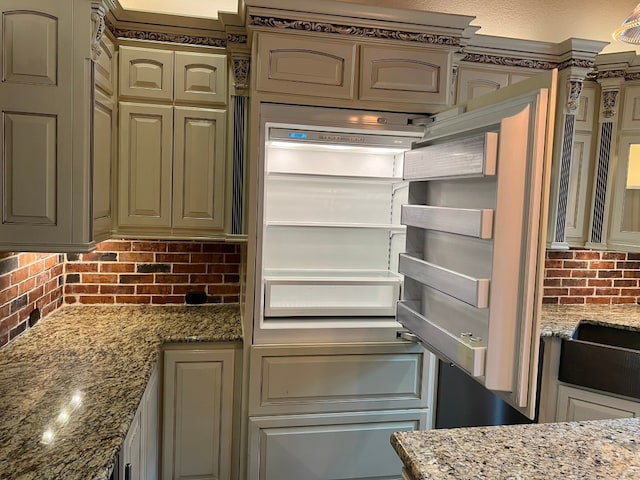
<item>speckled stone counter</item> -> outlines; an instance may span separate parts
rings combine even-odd
[[[602,421],[483,427],[394,433],[390,442],[403,461],[413,480],[435,480],[446,479],[475,480],[524,479],[528,480],[545,479],[581,480],[588,479],[640,479],[640,419]]]
[[[541,314],[541,336],[555,336],[567,338],[571,336],[575,328],[580,321],[585,320],[591,323],[621,325],[632,330],[640,330],[640,305],[632,304],[628,305],[544,305]]]
[[[67,306],[58,310],[0,351],[0,480],[13,480],[107,480],[113,468],[113,461],[127,432],[163,344],[170,342],[207,342],[236,341],[241,339],[241,325],[238,305],[213,306]],[[43,433],[48,430],[54,434],[49,444],[43,441]],[[59,416],[63,409],[69,416],[68,421]]]

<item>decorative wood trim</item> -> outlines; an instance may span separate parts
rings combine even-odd
[[[102,38],[105,30],[105,10],[101,8],[93,8],[91,13],[92,29],[92,34],[91,55],[93,60],[96,62],[101,53],[100,44]]]
[[[227,45],[233,44],[246,45],[248,41],[248,36],[245,34],[231,33],[227,33],[226,38]]]
[[[583,84],[583,80],[569,80],[567,83],[567,107],[570,112],[574,112],[578,109],[579,105],[579,98],[582,90]]]
[[[592,59],[571,58],[557,64],[558,70],[562,70],[573,67],[582,68],[593,69],[595,65],[595,61]]]
[[[184,44],[226,48],[227,44],[227,39],[207,36],[190,35],[177,33],[169,33],[149,31],[138,29],[132,29],[118,28],[106,17],[106,26],[116,38],[122,38],[166,42]]]
[[[571,59],[561,62],[555,62],[523,58],[504,56],[486,54],[468,53],[461,60],[465,62],[496,65],[501,66],[517,67],[544,70],[548,70],[556,68],[562,70],[573,67],[587,68],[592,69],[596,63],[592,60],[586,59]]]
[[[615,116],[616,112],[616,106],[619,90],[606,90],[602,92],[603,98],[602,96],[603,118],[609,118]]]
[[[367,38],[389,39],[429,44],[452,46],[460,46],[460,38],[446,35],[442,35],[412,32],[379,28],[371,28],[331,23],[297,20],[273,17],[266,17],[253,15],[250,16],[249,25],[260,27],[303,31],[327,33]]]
[[[249,85],[248,81],[250,65],[250,58],[248,54],[240,55],[232,54],[232,63],[234,82],[234,87],[237,89],[247,89]]]

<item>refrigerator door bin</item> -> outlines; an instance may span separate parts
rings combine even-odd
[[[306,277],[304,272],[265,272],[265,317],[339,316],[384,316],[393,317],[395,313],[395,305],[400,295],[401,277],[387,272],[350,272],[334,272],[307,272]]]
[[[401,210],[401,221],[404,225],[474,237],[484,239],[491,239],[493,230],[493,209],[473,209],[438,207],[419,205],[402,205]]]
[[[486,341],[467,332],[460,332],[457,336],[453,334],[449,326],[440,325],[434,320],[428,318],[416,311],[420,307],[414,302],[400,301],[397,308],[398,321],[408,329],[424,339],[429,339],[429,342],[425,342],[428,348],[436,353],[452,360],[470,375],[477,377],[484,375],[485,369]]]

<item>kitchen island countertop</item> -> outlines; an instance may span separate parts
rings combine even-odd
[[[33,328],[0,350],[0,480],[62,479],[69,480],[107,480],[113,468],[113,461],[127,432],[163,345],[170,342],[206,342],[239,341],[242,337],[239,305],[168,306],[133,306],[65,306],[52,313]],[[65,419],[59,416],[64,409]]]
[[[540,333],[541,337],[555,336],[563,338],[570,337],[578,323],[583,320],[592,323],[608,325],[617,325],[634,330],[640,330],[640,305],[634,304],[622,304],[620,305],[543,305],[540,318]]]

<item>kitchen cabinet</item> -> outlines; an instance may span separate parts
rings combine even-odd
[[[388,446],[390,434],[395,431],[431,428],[431,393],[427,379],[434,374],[431,370],[433,357],[416,344],[403,343],[399,344],[370,344],[254,346],[251,355],[251,380],[249,396],[249,454],[248,477],[257,480],[280,480],[340,478],[348,479],[373,478],[396,478],[402,464]]]
[[[567,421],[576,421],[597,420],[619,418],[634,418],[640,415],[640,402],[630,400],[610,395],[603,392],[599,392],[570,386],[561,383],[558,387],[558,401],[557,406],[556,421],[560,422]]]
[[[2,101],[2,144],[3,156],[0,191],[2,218],[0,225],[0,249],[18,251],[88,251],[94,248],[92,221],[92,152],[94,44],[100,41],[105,7],[98,1],[72,1],[42,2],[34,0],[8,0],[2,2],[2,54],[4,69],[0,90]]]
[[[120,479],[127,480],[153,480],[158,479],[160,430],[159,389],[159,368],[154,368],[140,403],[124,441],[120,454],[119,466],[120,470]]]
[[[514,84],[533,76],[538,72],[522,68],[512,68],[489,66],[476,67],[463,64],[459,66],[457,80],[457,90],[456,103],[463,103],[469,100]]]
[[[596,136],[594,134],[597,124],[597,117],[599,98],[599,90],[596,82],[584,82],[579,99],[579,104],[575,116],[573,147],[569,178],[566,218],[566,241],[569,246],[576,247],[584,247],[588,237],[588,233],[590,209],[590,201],[592,197],[592,186],[595,167],[595,157],[594,153]]]
[[[381,104],[393,105],[395,110],[424,112],[426,105],[446,106],[449,102],[450,88],[451,51],[444,49],[399,45],[372,45],[350,40],[323,38],[295,33],[279,34],[262,32],[257,35],[254,56],[256,60],[255,89],[261,92],[294,95],[300,98],[318,97],[348,100],[349,106],[381,108]]]
[[[116,82],[117,64],[115,60],[116,54],[114,43],[105,35],[100,42],[100,54],[95,65],[95,84],[93,122],[93,176],[92,180],[93,190],[93,225],[95,241],[101,241],[110,238],[113,229],[115,216],[115,203],[113,194],[115,187],[115,176],[117,169],[117,113]]]
[[[199,346],[169,347],[164,351],[163,388],[163,434],[162,457],[162,478],[176,480],[196,478],[214,480],[231,480],[233,470],[233,448],[235,368],[240,350],[233,344],[210,346]]]
[[[225,228],[225,180],[227,124],[226,99],[226,57],[219,55],[122,46],[120,60],[121,97],[149,101],[144,103],[120,102],[119,138],[120,144],[118,192],[119,196],[118,233],[124,235],[187,237],[211,236]],[[183,106],[186,102],[199,106]],[[210,108],[217,103],[221,108]]]

